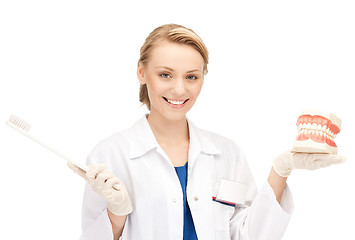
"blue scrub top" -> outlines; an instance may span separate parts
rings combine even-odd
[[[179,167],[175,167],[175,170],[179,179],[182,188],[183,194],[184,219],[183,240],[196,240],[198,239],[196,233],[191,213],[189,206],[187,201],[186,194],[187,176],[188,162],[183,166]]]

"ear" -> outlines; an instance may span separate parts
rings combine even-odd
[[[140,84],[143,84],[141,85],[145,84],[144,71],[144,67],[142,63],[143,62],[139,62],[137,69],[137,77],[140,82]]]

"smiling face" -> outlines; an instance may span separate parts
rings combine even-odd
[[[152,50],[148,61],[144,64],[140,63],[137,70],[137,75],[142,84],[146,84],[151,107],[150,114],[158,115],[170,120],[179,120],[185,118],[186,113],[191,109],[198,97],[202,87],[204,78],[203,70],[204,64],[203,58],[199,52],[189,45],[172,42],[167,40],[163,40],[155,44]]]

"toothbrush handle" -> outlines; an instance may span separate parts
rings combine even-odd
[[[88,169],[88,167],[87,166],[80,163],[78,163],[69,158],[63,154],[54,149],[40,140],[28,133],[30,132],[25,131],[22,129],[14,125],[8,121],[6,121],[6,124],[10,127],[15,130],[34,141],[41,145],[41,146],[54,153],[60,157],[72,163],[76,166],[80,168],[82,170],[86,172]],[[119,184],[116,184],[112,187],[116,190],[120,191],[120,187]]]

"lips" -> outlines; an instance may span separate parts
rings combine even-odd
[[[298,128],[298,135],[294,144],[293,151],[298,152],[308,152],[331,153],[337,153],[337,146],[334,141],[337,135],[340,131],[341,120],[333,114],[316,110],[307,110],[300,115],[298,119],[296,124]]]

